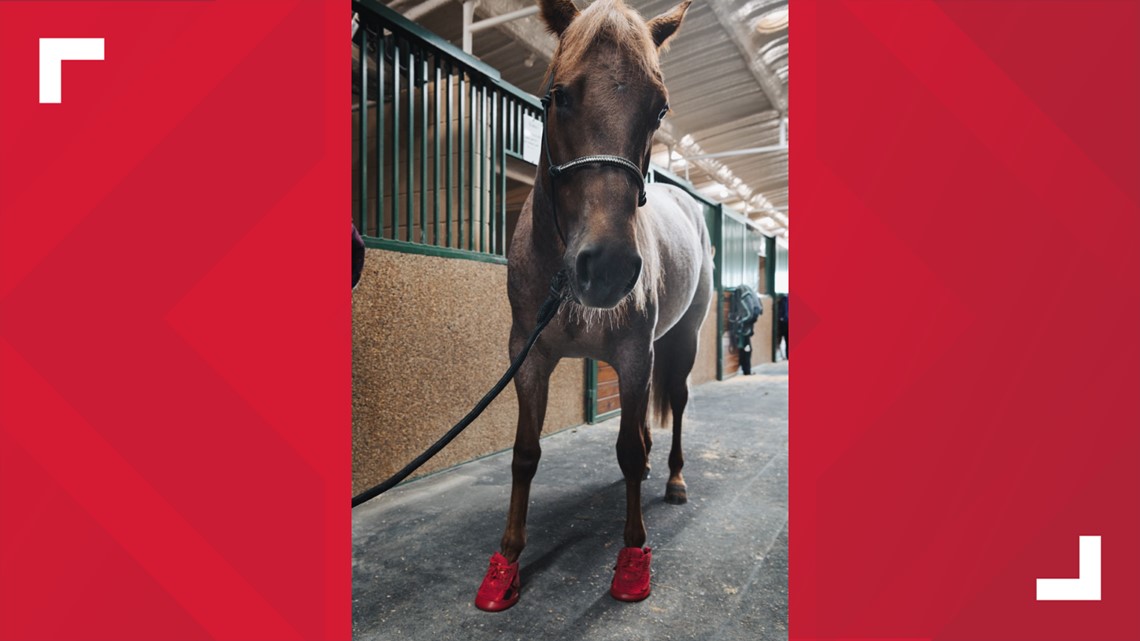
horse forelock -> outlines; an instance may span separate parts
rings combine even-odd
[[[548,79],[554,68],[567,69],[582,64],[592,51],[596,51],[599,44],[605,42],[611,43],[627,55],[626,59],[646,74],[652,82],[663,85],[657,50],[645,20],[634,10],[619,0],[597,0],[578,15],[562,35],[548,73]]]

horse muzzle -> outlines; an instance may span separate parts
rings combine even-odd
[[[597,246],[589,246],[580,250],[576,256],[571,281],[571,289],[576,299],[582,304],[588,307],[607,309],[615,307],[632,291],[638,280],[642,266],[642,260],[638,253],[614,249],[605,250]]]

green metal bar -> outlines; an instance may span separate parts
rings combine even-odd
[[[470,179],[468,183],[467,248],[474,251],[474,200],[475,196],[474,179],[475,128],[476,114],[475,98],[477,94],[477,89],[472,81],[469,85],[470,95],[470,112],[467,125],[467,132],[469,137],[468,156],[468,175]]]
[[[497,264],[506,264],[506,259],[500,256],[454,248],[448,248],[396,240],[369,237],[364,239],[367,247],[414,254],[450,258],[461,258],[481,262]]]
[[[490,103],[492,119],[492,133],[490,137],[490,176],[494,193],[490,203],[490,252],[498,255],[501,242],[499,228],[499,210],[504,199],[500,189],[503,169],[499,164],[502,149],[505,145],[505,132],[502,121],[501,94],[493,87],[488,93]]]
[[[384,237],[384,140],[386,136],[385,129],[385,58],[386,38],[381,35],[376,41],[377,51],[378,83],[377,116],[378,121],[377,132],[377,219],[376,236]]]
[[[491,187],[487,172],[487,126],[489,120],[487,114],[488,108],[486,90],[486,85],[480,87],[479,94],[481,116],[479,125],[480,143],[480,180],[481,192],[479,202],[479,251],[486,251],[486,235],[488,223],[487,216],[487,201],[491,193]]]
[[[419,93],[421,104],[421,119],[419,172],[420,178],[420,227],[419,242],[427,243],[427,184],[428,114],[429,104],[427,92],[429,79],[428,75],[429,71],[426,51],[417,62],[422,65],[421,70],[421,85]]]
[[[771,336],[770,345],[771,347],[769,357],[772,362],[776,361],[778,333],[778,315],[776,307],[775,279],[776,259],[776,237],[764,236],[765,250],[765,286],[766,292],[773,302],[773,308],[771,312],[770,332]]]
[[[416,67],[416,59],[410,42],[407,51],[407,58],[406,67],[408,75],[407,92],[407,111],[406,176],[406,240],[414,243],[414,183],[415,111]]]
[[[714,243],[715,250],[714,257],[714,276],[716,304],[716,312],[717,380],[724,380],[724,354],[723,335],[725,328],[723,313],[723,299],[724,287],[722,283],[724,265],[723,258],[724,251],[723,232],[724,209],[723,205],[718,203],[715,207],[716,212],[714,218],[716,230],[710,230],[710,236]]]
[[[511,119],[510,125],[512,141],[511,140],[510,151],[517,151],[521,152],[520,135],[522,118],[524,113],[519,104],[515,101],[510,99],[509,94],[504,93],[510,106],[509,111]]]
[[[506,255],[506,246],[507,242],[506,231],[506,146],[500,139],[499,152],[499,214],[498,219],[499,233],[498,255]],[[506,94],[498,94],[503,99],[499,104],[500,129],[506,129]]]
[[[452,177],[453,155],[452,132],[452,114],[453,92],[452,69],[451,62],[446,62],[447,74],[446,132],[447,138],[447,151],[446,174],[445,180],[446,184],[446,208],[445,212],[446,220],[446,246],[451,248],[452,242],[452,196]]]
[[[662,182],[679,187],[686,191],[690,196],[703,203],[710,206],[717,206],[717,202],[708,198],[699,192],[691,183],[667,170],[652,164],[652,169],[655,174],[654,182]]]
[[[362,23],[360,27],[361,36],[360,53],[360,76],[361,84],[359,117],[360,121],[359,130],[359,161],[358,168],[359,190],[359,222],[358,229],[362,235],[367,235],[367,221],[368,199],[367,173],[368,115],[368,94],[367,90],[368,70],[367,59],[368,31],[366,25]]]
[[[487,104],[490,130],[488,146],[488,169],[487,173],[489,184],[488,212],[484,223],[487,229],[487,246],[485,250],[489,253],[496,254],[497,239],[498,207],[499,198],[498,194],[499,174],[497,166],[499,140],[501,133],[498,121],[498,105],[497,92],[491,87],[487,92]]]
[[[586,359],[586,409],[587,423],[592,424],[596,423],[597,411],[597,362],[593,359]]]
[[[439,179],[440,173],[440,158],[441,148],[440,135],[441,129],[442,79],[442,63],[438,54],[434,59],[435,82],[434,119],[434,131],[433,135],[434,143],[434,155],[433,188],[434,192],[433,199],[433,227],[432,244],[439,245],[439,217],[440,185]]]
[[[392,191],[391,203],[392,211],[392,239],[399,239],[400,212],[399,197],[399,168],[401,118],[400,99],[400,81],[401,77],[400,66],[401,52],[399,39],[393,37],[393,44],[393,129]]]
[[[499,242],[495,252],[500,255],[505,256],[507,252],[507,245],[508,241],[507,234],[507,168],[506,145],[504,140],[500,140],[499,166],[500,170],[500,199]],[[507,97],[505,93],[501,93],[500,109],[501,123],[501,129],[505,129],[507,112]]]
[[[455,159],[457,178],[457,207],[454,212],[454,217],[456,226],[456,247],[462,248],[463,230],[462,226],[464,203],[464,172],[463,161],[465,148],[464,143],[464,138],[466,126],[465,107],[465,98],[466,88],[464,71],[459,69],[457,93],[458,105],[457,142],[458,152]],[[449,219],[453,216],[452,212],[449,212]]]
[[[595,422],[599,423],[610,419],[611,418],[619,416],[621,413],[621,409],[620,408],[596,415]]]
[[[513,135],[513,127],[510,106],[505,92],[500,92],[501,103],[500,108],[503,117],[501,122],[503,131],[502,136],[505,147],[510,147],[513,143],[512,139]]]

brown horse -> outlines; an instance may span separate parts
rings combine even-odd
[[[587,357],[610,362],[619,374],[621,416],[616,455],[626,482],[627,509],[624,542],[610,593],[619,600],[638,601],[649,595],[649,557],[641,506],[641,483],[647,471],[651,439],[647,419],[651,392],[660,422],[665,425],[671,412],[673,433],[665,500],[676,505],[687,501],[681,442],[682,415],[688,399],[687,379],[695,360],[699,330],[712,297],[712,252],[700,205],[684,192],[670,186],[644,184],[654,133],[669,108],[657,51],[679,27],[691,0],[647,22],[619,0],[599,0],[580,13],[570,0],[539,0],[544,21],[560,41],[547,76],[545,149],[533,189],[521,213],[508,259],[508,291],[513,313],[510,350],[512,356],[523,348],[555,273],[566,273],[572,298],[547,327],[515,378],[519,413],[512,465],[513,481],[506,531],[476,598],[477,607],[493,611],[509,608],[519,598],[518,558],[526,543],[526,519],[530,488],[541,454],[539,438],[547,404],[549,379],[559,359]]]

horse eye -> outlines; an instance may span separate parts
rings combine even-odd
[[[666,116],[669,110],[669,106],[665,106],[661,111],[658,116],[658,120],[659,122],[663,120]]]
[[[553,93],[556,105],[561,108],[567,108],[569,105],[569,100],[566,94],[562,89],[556,88]]]

